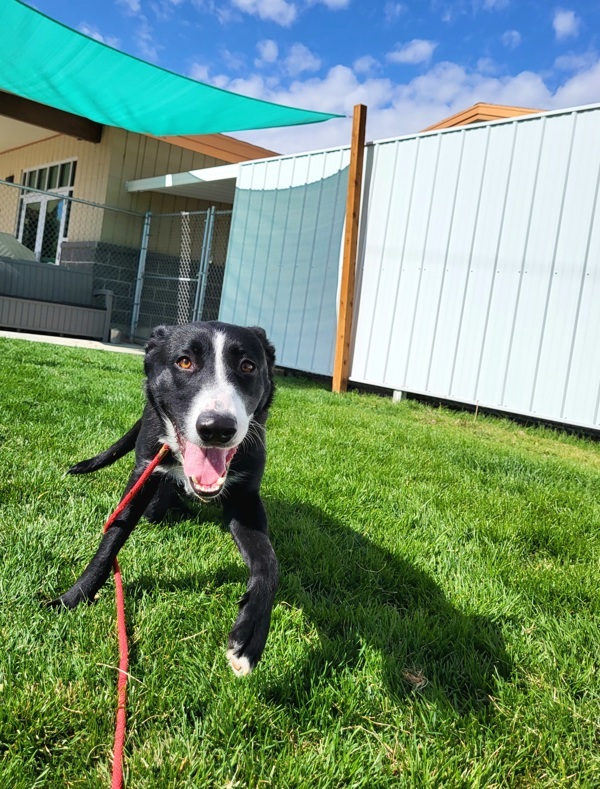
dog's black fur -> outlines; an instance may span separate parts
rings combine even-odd
[[[268,536],[267,519],[259,491],[266,461],[264,431],[274,391],[273,374],[275,351],[261,328],[245,328],[217,322],[205,322],[172,327],[160,326],[154,330],[145,348],[146,404],[142,417],[127,434],[102,453],[69,469],[72,474],[90,473],[116,461],[135,448],[135,466],[123,495],[131,489],[162,444],[168,443],[171,451],[103,537],[97,552],[75,584],[51,604],[72,608],[84,601],[92,601],[109,576],[113,561],[142,515],[159,522],[178,499],[177,488],[198,499],[218,497],[222,503],[225,520],[249,570],[249,580],[229,640],[228,658],[236,675],[249,674],[261,657],[267,638],[278,577],[278,564]]]

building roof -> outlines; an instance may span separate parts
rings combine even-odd
[[[320,122],[338,116],[284,106],[232,93],[171,72],[128,55],[60,24],[18,0],[3,0],[0,4],[0,89],[19,98],[45,105],[84,121],[121,128],[138,133],[159,136],[194,135]]]
[[[482,122],[490,121],[519,116],[539,113],[542,110],[485,103],[480,102],[428,127],[422,131],[430,131]]]
[[[230,163],[237,163],[250,160],[277,156],[278,153],[223,134],[213,134],[209,135],[165,136],[158,138],[166,142]]]
[[[192,171],[155,176],[126,182],[126,188],[129,193],[151,191],[172,194],[223,203],[233,203],[239,169],[239,163],[231,164],[199,169]]]
[[[0,154],[45,140],[60,134],[95,142],[100,142],[102,127],[95,124],[83,125],[79,123],[73,124],[74,117],[66,113],[61,113],[48,107],[0,91]],[[165,136],[156,138],[178,147],[194,151],[227,163],[234,163],[279,155],[275,152],[224,134],[211,134],[213,135]]]

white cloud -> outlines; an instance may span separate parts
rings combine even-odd
[[[285,59],[285,69],[290,76],[295,77],[304,72],[313,72],[318,70],[321,65],[321,60],[305,46],[300,43],[295,43],[290,49],[289,53]]]
[[[491,58],[487,57],[483,57],[478,59],[476,69],[480,74],[495,74],[502,70],[499,65]]]
[[[163,47],[155,42],[152,30],[146,18],[141,16],[141,22],[135,33],[135,40],[137,48],[144,59],[154,62],[158,60],[158,53]]]
[[[187,0],[151,0],[150,6],[154,14],[158,20],[164,20],[171,19],[174,13],[179,6],[183,4]]]
[[[550,106],[557,108],[578,106],[597,102],[600,94],[600,60],[597,59],[592,65],[569,78],[563,85],[558,88],[551,100]]]
[[[284,27],[288,27],[294,22],[297,16],[297,9],[296,5],[285,0],[232,0],[232,4],[241,11],[251,15],[259,17],[260,19],[272,21]]]
[[[230,71],[239,71],[245,67],[245,59],[243,55],[239,53],[235,53],[224,47],[220,47],[220,54],[223,61]]]
[[[79,31],[85,35],[98,41],[114,48],[119,48],[120,42],[118,38],[109,36],[104,36],[95,25],[90,25],[84,21],[78,26]]]
[[[145,60],[154,62],[158,60],[158,52],[164,48],[154,40],[154,35],[147,18],[141,9],[141,4],[140,0],[116,0],[117,4],[123,7],[127,16],[138,16],[138,25],[133,37],[133,39],[139,54]]]
[[[494,77],[448,62],[435,65],[426,73],[415,78],[407,83],[398,85],[386,78],[360,80],[352,70],[344,66],[331,68],[325,77],[293,82],[288,88],[266,89],[265,83],[254,79],[228,81],[226,88],[244,93],[249,90],[253,96],[289,105],[351,115],[354,104],[361,103],[368,105],[367,139],[383,139],[418,131],[480,101],[536,108],[552,106],[552,94],[539,76],[530,72],[523,72],[513,77]],[[283,152],[316,149],[350,143],[350,120],[336,120],[304,128],[268,130],[245,133],[241,136],[255,143]],[[570,93],[574,93],[575,86],[571,86]]]
[[[570,10],[556,10],[553,20],[553,26],[557,40],[562,40],[571,37],[575,37],[579,34],[580,19],[574,11]]]
[[[141,11],[141,5],[140,0],[117,0],[118,4],[123,6],[128,14],[135,15],[139,14]]]
[[[380,66],[379,61],[369,55],[361,57],[354,61],[353,65],[353,69],[356,73],[363,74],[367,74],[371,73]]]
[[[598,59],[598,54],[592,50],[582,54],[571,53],[557,57],[554,63],[555,68],[565,71],[579,72],[592,66]]]
[[[326,6],[331,10],[338,10],[347,8],[352,0],[311,0],[311,4],[321,3]]]
[[[487,10],[501,10],[505,8],[510,4],[510,0],[484,0],[483,7]]]
[[[510,49],[514,49],[519,46],[522,40],[522,37],[519,31],[512,29],[514,30],[508,30],[504,32],[501,38],[502,44],[506,47]]]
[[[259,56],[255,61],[255,65],[260,66],[264,64],[269,64],[273,63],[277,60],[279,52],[277,43],[271,39],[266,39],[258,42],[256,46]]]
[[[407,8],[405,4],[401,2],[386,2],[384,9],[384,19],[387,24],[391,23],[397,19],[407,11]]]
[[[589,53],[586,62],[571,60],[570,68],[582,67],[575,73],[567,72],[557,88],[549,87],[549,79],[556,80],[556,72],[545,77],[530,70],[511,75],[491,73],[489,61],[481,61],[478,68],[468,68],[453,62],[437,63],[407,82],[399,84],[386,77],[377,77],[340,65],[335,66],[322,76],[301,77],[284,84],[283,77],[267,79],[257,74],[235,79],[223,74],[211,76],[205,66],[197,65],[192,72],[192,76],[226,89],[283,104],[351,116],[354,105],[360,103],[368,105],[367,139],[385,139],[419,131],[478,102],[486,102],[541,109],[561,108],[596,102],[600,94],[600,57],[595,53]],[[310,126],[239,133],[235,135],[276,151],[286,152],[317,149],[349,144],[351,121],[347,118]],[[565,68],[570,64],[565,60],[556,66]]]
[[[210,84],[211,80],[208,66],[204,64],[194,63],[191,67],[189,72],[189,76],[193,79],[202,82]]]
[[[386,59],[392,63],[415,64],[423,63],[430,60],[434,51],[437,46],[436,42],[420,39],[414,39],[386,55]]]

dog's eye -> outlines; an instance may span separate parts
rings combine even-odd
[[[256,368],[256,366],[253,362],[248,359],[244,359],[240,364],[240,370],[244,373],[248,374],[254,372]]]
[[[193,364],[189,357],[183,356],[176,361],[177,366],[184,370],[188,370],[192,368]]]

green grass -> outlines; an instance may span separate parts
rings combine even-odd
[[[262,663],[248,679],[235,679],[224,658],[227,636],[247,574],[215,507],[199,510],[199,518],[157,526],[142,522],[121,554],[131,645],[131,671],[126,768],[130,787],[596,787],[600,785],[600,537],[600,445],[545,428],[525,428],[509,421],[363,395],[334,396],[311,382],[281,378],[269,426],[269,460],[263,490],[282,575],[269,639]],[[0,639],[0,787],[108,786],[114,719],[117,652],[111,581],[95,606],[57,613],[39,604],[71,585],[95,550],[104,519],[117,502],[131,466],[127,459],[91,477],[66,478],[65,468],[111,444],[137,418],[141,405],[141,358],[0,339]]]

